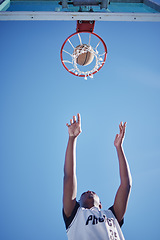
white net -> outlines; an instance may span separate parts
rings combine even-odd
[[[98,35],[94,35],[91,33],[77,33],[77,34],[68,39],[63,49],[63,59],[62,61],[65,65],[68,71],[72,73],[77,76],[84,77],[85,80],[87,80],[87,77],[93,78],[93,74],[94,74],[99,71],[99,70],[103,65],[105,61],[106,51],[102,42],[97,36]],[[78,59],[80,55],[85,53],[89,53],[93,56],[93,60],[89,65],[85,66],[79,65],[78,63]]]

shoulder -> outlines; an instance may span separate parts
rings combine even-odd
[[[67,217],[64,212],[64,208],[63,211],[63,217],[65,224],[67,230],[68,228],[72,222],[77,212],[80,207],[79,203],[77,201],[76,204],[74,208],[70,217]]]

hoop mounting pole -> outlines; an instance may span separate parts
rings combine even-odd
[[[92,33],[94,31],[95,21],[84,21],[78,20],[77,22],[77,26],[76,30],[77,34],[79,32],[91,32]]]

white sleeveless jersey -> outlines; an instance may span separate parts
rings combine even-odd
[[[68,240],[124,240],[124,238],[121,229],[117,220],[111,210],[104,210],[102,211],[95,207],[91,208],[92,209],[87,209],[80,207],[78,207],[77,211],[71,223],[70,224],[67,228],[67,232]]]

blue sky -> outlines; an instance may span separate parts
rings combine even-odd
[[[62,216],[62,198],[63,170],[64,158],[68,137],[66,124],[73,115],[80,112],[82,117],[82,133],[79,137],[77,144],[77,165],[78,187],[78,199],[81,192],[89,189],[94,190],[100,196],[104,210],[112,205],[119,183],[118,162],[113,142],[118,129],[119,121],[127,121],[127,127],[124,148],[131,170],[133,181],[133,185],[128,207],[125,217],[125,223],[122,228],[125,238],[130,240],[141,239],[157,239],[159,235],[160,191],[159,192],[160,160],[159,136],[160,132],[159,124],[160,120],[159,104],[160,100],[160,50],[159,46],[160,38],[160,23],[138,22],[96,22],[94,32],[100,35],[106,43],[108,50],[107,60],[103,68],[91,79],[85,80],[69,74],[62,65],[60,59],[60,48],[65,39],[76,30],[76,22],[52,21],[40,22],[13,22],[0,22],[0,30],[1,34],[0,41],[1,50],[0,55],[0,140],[0,187],[1,191],[0,208],[0,223],[1,227],[0,239],[7,240],[45,240],[58,239],[63,240],[67,239]]]

